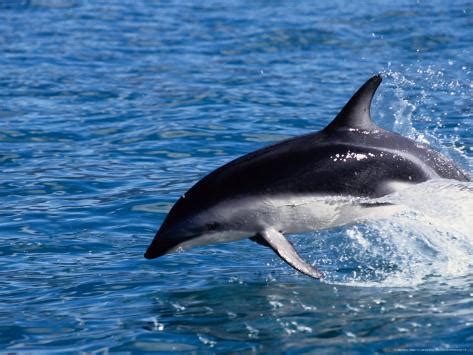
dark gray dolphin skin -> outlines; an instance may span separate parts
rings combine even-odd
[[[372,98],[382,79],[380,75],[374,75],[357,91],[331,123],[321,131],[296,137],[265,147],[234,160],[215,170],[200,180],[174,204],[145,254],[146,259],[152,259],[177,250],[184,250],[193,246],[249,238],[271,248],[287,263],[301,272],[315,278],[322,278],[322,273],[302,260],[284,234],[297,233],[342,225],[372,215],[375,210],[381,213],[390,207],[385,204],[365,202],[395,192],[400,186],[419,183],[436,178],[470,181],[470,177],[455,166],[452,161],[426,146],[395,133],[387,131],[377,126],[370,117],[370,109]]]

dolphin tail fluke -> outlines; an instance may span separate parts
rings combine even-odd
[[[300,272],[316,279],[320,279],[324,276],[322,272],[314,268],[303,260],[297,253],[291,243],[287,240],[283,234],[274,229],[268,229],[258,234],[264,239],[275,252],[279,256],[288,264]]]

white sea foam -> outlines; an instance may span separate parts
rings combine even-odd
[[[335,264],[342,265],[349,255],[354,270],[351,274],[341,277],[335,273],[329,274],[325,282],[348,284],[362,286],[374,286],[399,287],[417,285],[433,278],[446,279],[466,275],[473,271],[473,184],[469,182],[459,182],[447,180],[433,180],[422,184],[412,186],[375,201],[392,203],[403,207],[401,211],[388,219],[374,220],[348,227],[345,231],[347,242],[336,251],[335,256],[339,258]]]

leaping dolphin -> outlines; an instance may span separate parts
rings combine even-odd
[[[455,179],[461,181],[470,181],[470,177],[455,166],[452,161],[424,145],[377,126],[370,117],[370,106],[375,92],[382,80],[381,75],[374,75],[356,92],[331,123],[321,131],[292,138],[260,149],[236,159],[211,172],[178,199],[165,219],[145,254],[146,259],[152,259],[177,250],[184,250],[193,246],[236,240],[249,237],[258,243],[272,248],[283,260],[298,271],[315,278],[320,278],[324,274],[302,260],[284,234],[304,232],[343,225],[371,215],[376,210],[380,212],[389,207],[382,203],[370,203],[368,198],[376,198],[392,193],[402,184],[416,184],[435,178]]]

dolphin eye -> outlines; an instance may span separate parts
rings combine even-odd
[[[220,224],[216,222],[212,223],[206,224],[206,227],[208,231],[213,231],[218,229],[219,227],[220,229]]]

